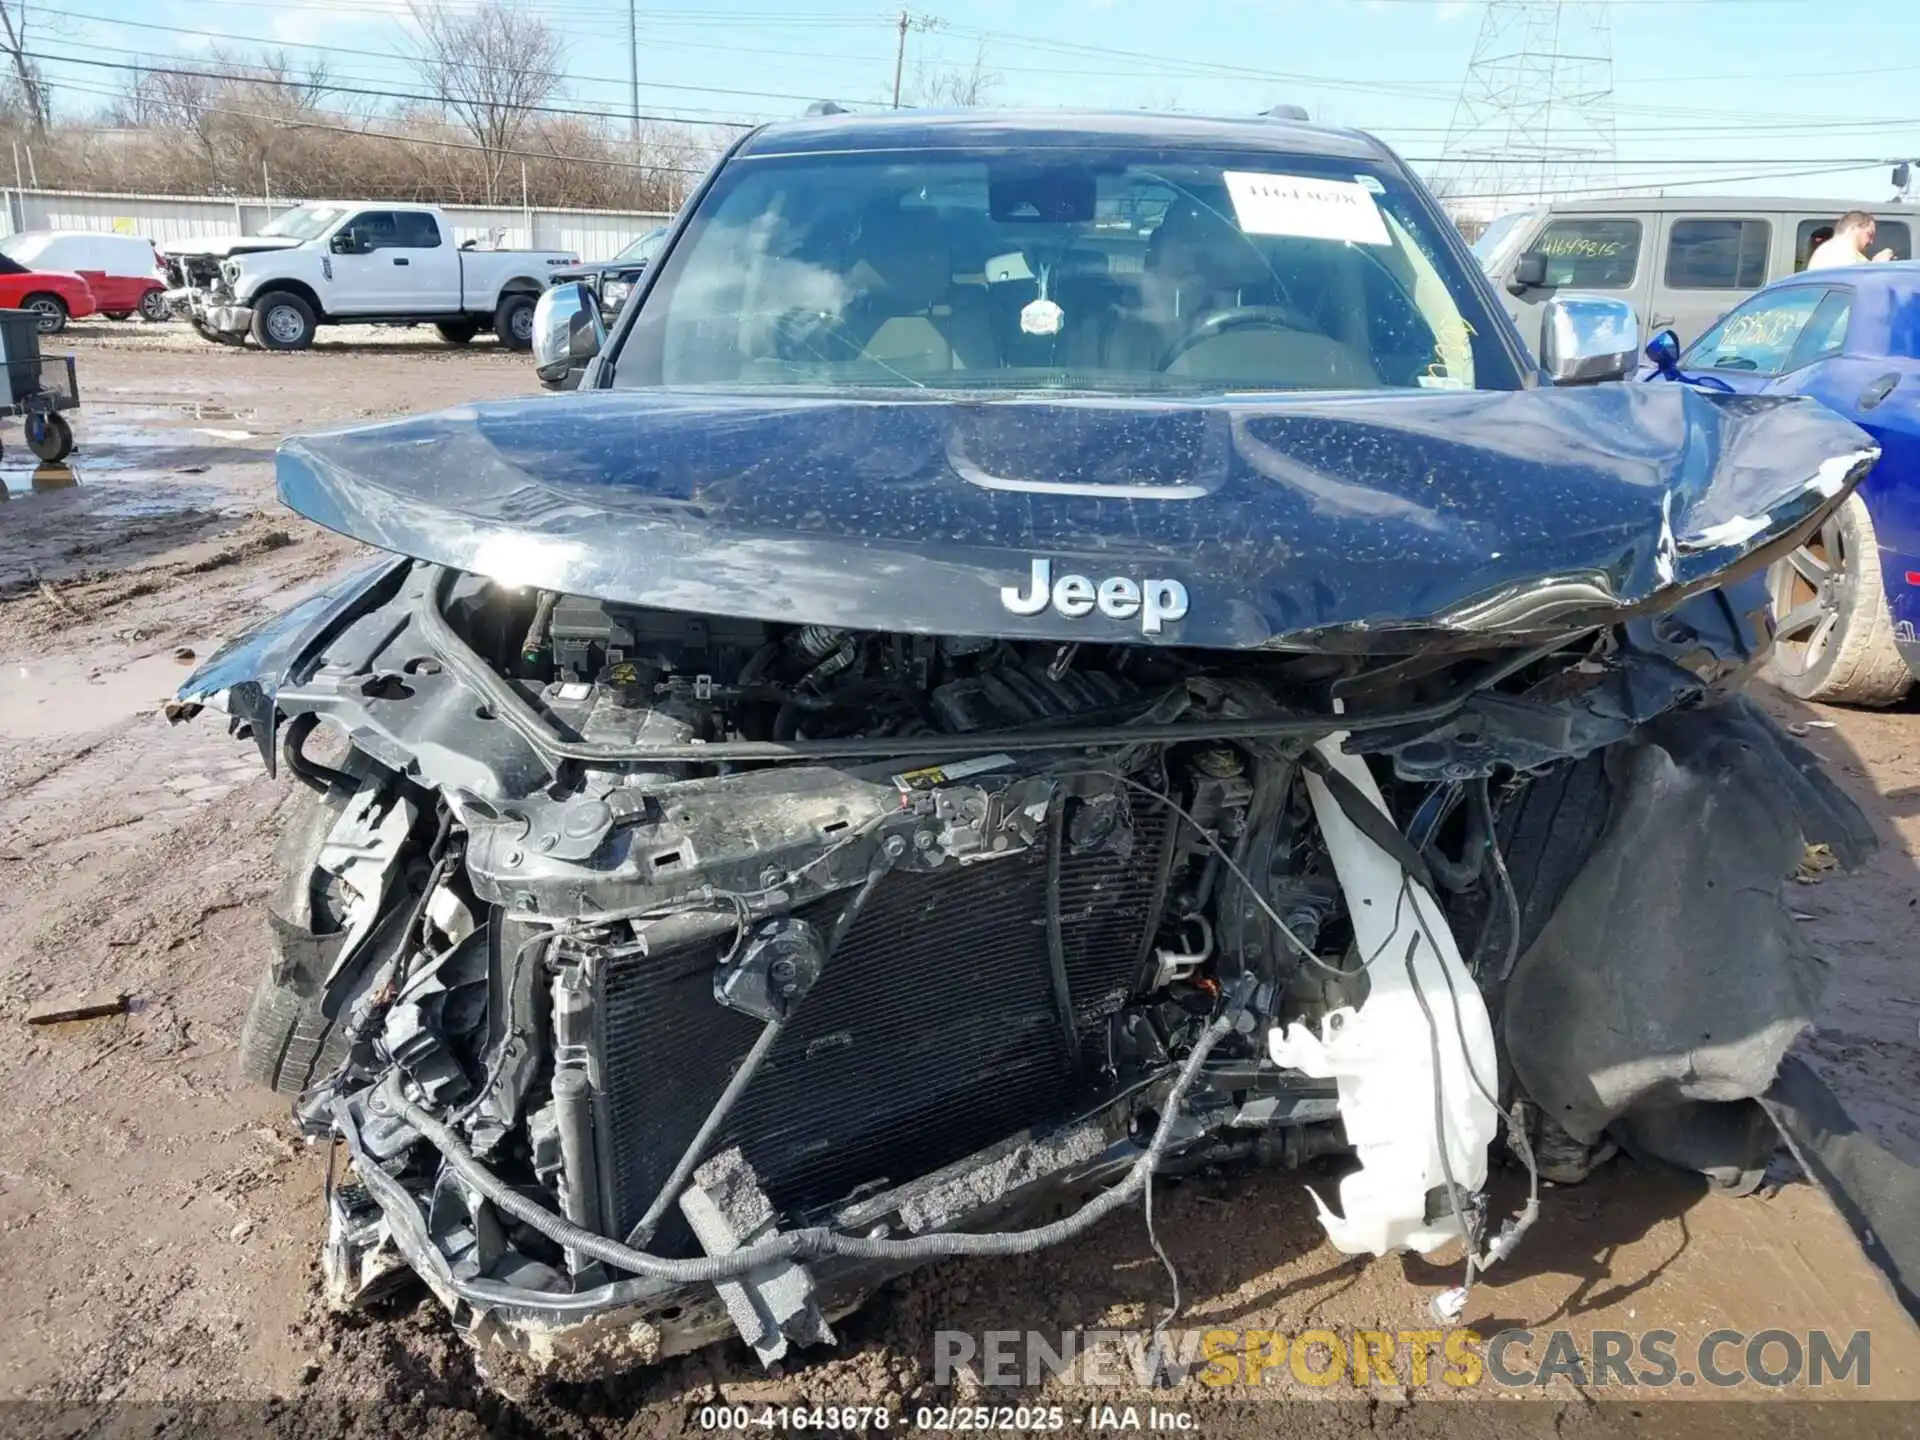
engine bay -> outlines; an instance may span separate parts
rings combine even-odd
[[[1554,1120],[1557,1079],[1528,1086],[1499,1059],[1494,1027],[1546,913],[1517,888],[1505,853],[1569,784],[1606,786],[1604,751],[1748,661],[1737,612],[1710,596],[1662,634],[1641,626],[1391,658],[1062,643],[784,624],[607,603],[413,564],[388,571],[279,692],[285,763],[312,788],[305,855],[278,910],[287,981],[325,1015],[324,1042],[259,1076],[291,1095],[308,1130],[345,1139],[356,1180],[334,1193],[326,1271],[337,1304],[359,1305],[408,1270],[516,1352],[590,1351],[615,1319],[660,1356],[739,1332],[769,1364],[817,1341],[886,1274],[949,1255],[1018,1255],[1081,1232],[1170,1174],[1231,1165],[1315,1166],[1322,1226],[1348,1254],[1464,1245],[1462,1284],[1433,1299],[1443,1319],[1535,1223],[1537,1199],[1502,1219],[1483,1198],[1490,1165],[1503,1155],[1530,1177],[1578,1175],[1599,1142]],[[338,765],[305,750],[322,720],[348,741]],[[1566,826],[1545,842],[1585,856],[1602,832]],[[1031,1223],[1069,1195],[1083,1200],[1065,1219]],[[1506,1041],[1532,1044],[1531,1014]]]
[[[816,624],[792,626],[682,614],[571,597],[537,605],[519,654],[522,677],[544,682],[540,700],[553,715],[582,739],[645,741],[795,740],[961,734],[1092,717],[1121,719],[1138,712],[1141,695],[1179,683],[1202,667],[1171,653],[1114,645],[1024,644],[983,637],[874,634]],[[1302,659],[1292,669],[1303,676],[1333,668]],[[1223,658],[1215,673],[1231,673]]]

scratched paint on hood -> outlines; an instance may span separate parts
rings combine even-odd
[[[1865,433],[1809,400],[1705,394],[1688,387],[1620,384],[1566,389],[1132,400],[1040,396],[820,398],[745,393],[595,392],[483,404],[287,441],[277,461],[282,500],[319,523],[388,550],[525,585],[678,610],[899,631],[1226,647],[1375,645],[1394,632],[1498,629],[1552,593],[1554,623],[1586,623],[1705,584],[1752,550],[1782,537],[1859,480],[1877,453]],[[1176,582],[1190,599],[1184,615],[1155,633],[1106,612],[1011,614],[1000,592],[1026,584],[1036,559],[1093,581]]]

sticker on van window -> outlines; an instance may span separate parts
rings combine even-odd
[[[1264,173],[1225,171],[1223,175],[1240,229],[1247,234],[1312,238],[1386,246],[1392,242],[1374,199],[1360,183]]]

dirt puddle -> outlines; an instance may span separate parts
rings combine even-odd
[[[98,731],[143,714],[157,712],[192,670],[198,656],[212,655],[218,644],[199,643],[132,659],[121,665],[88,673],[80,672],[70,657],[8,663],[0,673],[0,742],[43,739]]]
[[[61,463],[38,462],[24,444],[0,433],[0,501],[54,495],[81,488],[110,487],[117,492],[110,501],[114,513],[134,516],[204,506],[212,487],[182,477],[215,477],[233,467],[270,464],[275,435],[257,429],[257,411],[202,405],[108,404],[73,416],[77,441],[74,453]]]

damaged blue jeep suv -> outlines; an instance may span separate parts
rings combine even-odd
[[[243,1071],[292,1096],[302,1126],[345,1143],[352,1175],[329,1192],[328,1286],[347,1305],[411,1270],[476,1342],[563,1369],[642,1363],[739,1331],[769,1364],[818,1342],[886,1276],[942,1256],[1017,1256],[1076,1236],[1196,1165],[1321,1163],[1320,1218],[1347,1253],[1465,1246],[1463,1285],[1514,1249],[1538,1209],[1491,1215],[1483,1191],[1494,1160],[1569,1179],[1616,1143],[1743,1182],[1772,1146],[1756,1103],[1818,999],[1821,970],[1778,895],[1809,840],[1854,858],[1871,834],[1805,756],[1737,693],[1769,645],[1760,575],[1831,516],[1876,458],[1868,436],[1815,403],[1624,383],[1639,344],[1630,312],[1604,299],[1555,299],[1536,366],[1433,198],[1377,141],[1282,120],[974,112],[810,117],[741,138],[694,194],[609,334],[590,293],[561,285],[542,298],[535,349],[559,396],[492,402],[287,441],[277,463],[287,506],[384,554],[227,647],[185,684],[180,711],[216,710],[308,790],[287,831],[270,956],[243,1033]]]

